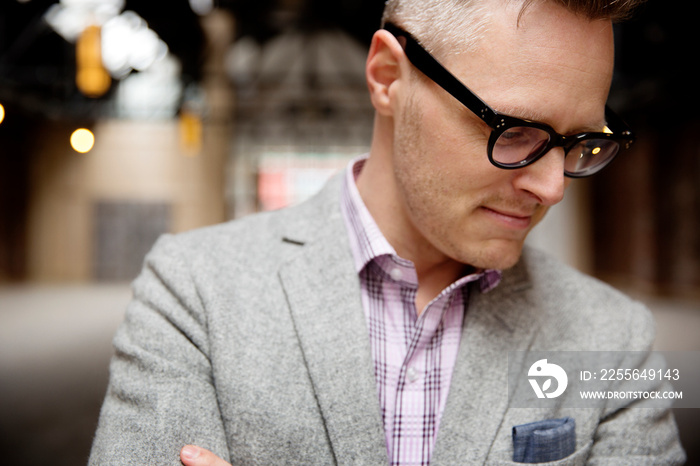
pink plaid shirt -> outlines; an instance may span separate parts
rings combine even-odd
[[[368,326],[378,392],[383,418],[388,454],[391,465],[429,465],[447,395],[460,341],[462,324],[468,300],[468,283],[478,281],[482,292],[487,292],[500,282],[501,272],[489,270],[464,276],[445,289],[418,315],[415,304],[415,299],[418,287],[417,275],[412,262],[399,257],[380,231],[360,197],[355,181],[364,164],[365,158],[358,158],[351,162],[343,185],[341,206],[349,237],[356,268],[360,278],[363,306]]]

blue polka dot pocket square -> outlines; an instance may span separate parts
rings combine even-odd
[[[574,453],[576,445],[575,420],[570,417],[559,419],[550,419],[514,426],[512,430],[513,446],[513,461],[521,463],[540,463],[560,460]]]

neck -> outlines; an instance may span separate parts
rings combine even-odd
[[[394,176],[392,159],[393,155],[393,120],[379,115],[375,118],[373,138],[369,156],[357,180],[358,190],[366,206],[382,233],[400,257],[412,261],[416,269],[419,285],[416,304],[419,313],[435,296],[464,274],[465,265],[454,260],[436,249],[419,231],[414,225],[408,214],[408,210],[401,197],[401,192]]]

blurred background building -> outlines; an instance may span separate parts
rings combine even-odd
[[[351,158],[368,150],[373,116],[364,81],[364,61],[371,36],[379,24],[383,0],[170,0],[1,0],[0,5],[0,439],[9,464],[84,464],[106,383],[111,337],[130,297],[128,283],[138,272],[145,254],[160,233],[179,232],[298,202],[308,197]],[[650,304],[659,321],[659,350],[700,350],[700,119],[694,59],[698,42],[694,32],[695,11],[673,9],[659,0],[651,0],[632,21],[617,26],[617,63],[610,103],[640,134],[635,147],[593,179],[575,182],[566,199],[533,234],[532,243],[546,247],[571,264],[619,287]],[[692,461],[698,461],[697,422],[689,409],[676,412]]]

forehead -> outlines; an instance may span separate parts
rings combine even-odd
[[[561,132],[568,132],[574,129],[596,125],[603,121],[605,104],[612,76],[613,56],[612,26],[609,21],[596,20],[592,21],[574,14],[552,2],[535,2],[522,15],[519,2],[496,2],[502,5],[491,16],[490,24],[483,37],[472,51],[446,57],[445,64],[455,75],[497,111],[523,118],[547,122]]]

